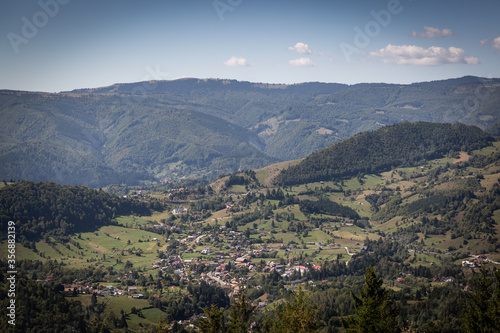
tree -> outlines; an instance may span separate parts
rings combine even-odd
[[[154,325],[154,326],[151,331],[153,333],[164,333],[169,332],[169,326],[165,321],[164,319],[160,319],[158,323],[159,324]]]
[[[121,315],[119,325],[119,327],[123,328],[127,328],[128,326],[127,322],[126,321],[126,317],[125,313],[123,309],[121,309]]]
[[[317,310],[309,302],[309,298],[304,293],[300,286],[297,293],[292,294],[291,300],[286,302],[283,306],[274,311],[272,318],[272,322],[269,331],[278,333],[299,333],[316,332],[317,328],[317,323],[316,318]]]
[[[368,333],[369,332],[387,333],[400,331],[397,325],[396,314],[391,310],[392,302],[389,298],[389,291],[382,287],[383,283],[383,279],[378,277],[372,265],[369,265],[364,276],[365,284],[364,288],[359,290],[359,297],[351,290],[351,296],[354,302],[355,314],[346,320],[342,319],[342,324],[348,331]]]
[[[462,317],[465,332],[500,332],[500,269],[495,272],[496,285],[494,289],[492,287],[495,280],[489,278],[485,269],[481,269],[481,276],[474,279],[473,291],[470,293],[470,297],[467,302],[466,308]]]
[[[204,309],[205,314],[207,318],[201,320],[199,326],[201,333],[220,333],[225,332],[224,327],[224,318],[223,314],[224,310],[223,308],[219,308],[213,304],[209,309]]]
[[[246,296],[244,292],[241,292],[237,299],[235,301],[230,310],[229,321],[229,332],[233,333],[246,333],[249,331],[253,314],[256,307],[251,305],[249,301],[246,300]]]

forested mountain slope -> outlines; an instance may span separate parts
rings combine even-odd
[[[48,236],[56,237],[61,236],[67,237],[71,233],[90,231],[113,222],[115,216],[127,214],[149,214],[155,205],[151,203],[146,203],[111,195],[101,190],[95,190],[81,186],[64,186],[50,182],[38,182],[24,181],[5,186],[0,189],[0,224],[3,230],[7,230],[8,221],[14,221],[17,226],[17,242],[32,242]]]
[[[276,178],[276,182],[281,185],[289,185],[351,177],[360,174],[371,174],[389,170],[395,167],[407,167],[416,166],[429,160],[442,157],[449,152],[470,151],[484,147],[493,141],[493,137],[476,127],[461,124],[431,123],[420,122],[416,123],[406,122],[384,127],[375,131],[363,132],[310,155],[300,163],[282,171]]]
[[[186,79],[119,84],[95,89],[84,89],[54,94],[0,90],[0,161],[0,173],[4,179],[52,180],[64,184],[81,184],[96,187],[119,183],[134,184],[146,181],[175,180],[184,177],[204,177],[211,179],[220,174],[261,167],[275,162],[301,158],[357,133],[404,121],[460,122],[486,129],[499,122],[500,80],[471,77],[457,79],[401,85],[391,84],[366,84],[348,85],[328,83],[307,83],[290,85],[268,84],[211,79]]]

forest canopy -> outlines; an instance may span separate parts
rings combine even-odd
[[[361,133],[310,155],[299,164],[282,171],[276,178],[275,182],[282,186],[300,184],[317,181],[324,181],[355,176],[359,174],[370,174],[385,171],[395,167],[403,167],[416,166],[429,160],[442,157],[451,152],[470,151],[484,147],[494,141],[493,137],[477,127],[465,125],[460,123],[452,124],[419,122],[415,123],[404,122],[398,124],[387,126],[375,131]]]
[[[18,241],[33,241],[41,238],[47,233],[56,236],[66,235],[76,232],[90,231],[102,226],[110,224],[116,216],[133,213],[142,215],[149,214],[156,203],[146,203],[109,194],[101,190],[95,190],[82,186],[65,186],[50,182],[39,182],[24,181],[4,186],[0,191],[0,223],[4,231],[8,221],[16,221]]]

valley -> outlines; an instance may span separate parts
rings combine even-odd
[[[500,65],[499,1],[330,1],[253,1],[235,0],[91,1],[41,0],[5,2],[1,12],[0,111],[0,333],[500,333]]]
[[[479,149],[451,151],[406,165],[397,166],[379,172],[279,185],[279,177],[306,160],[283,162],[254,170],[247,170],[220,177],[208,184],[180,182],[160,185],[111,187],[123,200],[132,200],[142,204],[122,205],[123,209],[143,210],[149,207],[149,213],[122,214],[92,229],[66,233],[48,229],[39,236],[28,236],[16,245],[25,276],[66,286],[68,300],[86,304],[89,318],[99,318],[112,331],[139,332],[164,328],[190,331],[200,326],[214,303],[231,318],[234,305],[244,294],[254,307],[252,320],[266,324],[282,302],[293,302],[295,293],[305,292],[315,311],[316,326],[323,331],[342,329],[341,319],[353,314],[353,306],[348,293],[362,283],[366,267],[373,264],[399,308],[398,322],[401,328],[409,321],[415,331],[425,330],[430,325],[451,331],[460,330],[456,321],[451,325],[444,312],[460,318],[469,291],[481,269],[492,271],[499,268],[500,195],[500,142],[486,140]],[[421,308],[450,296],[456,301],[441,306],[439,311],[431,313]],[[18,186],[35,186],[21,183],[4,183],[0,191]],[[342,152],[344,146],[354,150],[351,141],[346,140],[335,148]],[[380,130],[399,132],[408,123]],[[440,124],[411,124],[416,131],[420,126],[438,128]],[[461,129],[462,138],[473,133]],[[54,183],[48,190],[62,191]],[[332,147],[316,154],[332,153]],[[106,215],[108,207],[99,213]],[[211,302],[204,295],[212,295]],[[0,246],[6,251],[5,241]]]

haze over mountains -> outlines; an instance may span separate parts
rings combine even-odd
[[[301,158],[357,133],[404,121],[459,122],[492,131],[500,119],[500,80],[474,77],[463,78],[406,85],[390,84],[366,84],[348,85],[316,82],[290,85],[268,84],[211,79],[186,79],[119,84],[95,89],[83,89],[55,94],[4,90],[0,92],[0,114],[2,118],[0,140],[0,172],[5,179],[52,180],[62,184],[77,184],[99,187],[115,183],[136,184],[142,181],[175,180],[184,177],[213,178],[217,175],[243,169],[257,168],[276,162]]]

